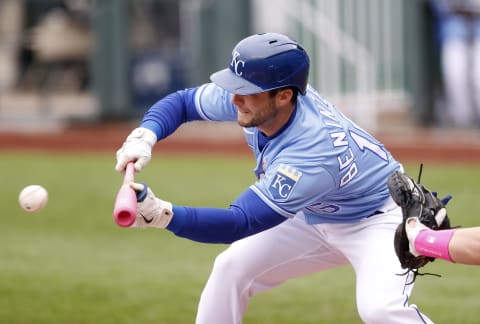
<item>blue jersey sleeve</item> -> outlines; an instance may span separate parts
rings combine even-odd
[[[199,87],[182,90],[173,93],[163,98],[157,102],[146,112],[142,121],[141,126],[152,130],[157,136],[158,141],[170,135],[182,124],[187,122],[196,120],[219,121],[236,121],[237,112],[231,101],[231,94],[220,88],[212,83],[208,83]]]
[[[213,208],[200,208],[177,206],[173,207],[174,216],[167,228],[177,236],[200,242],[209,243],[230,243],[243,238],[260,232],[275,226],[286,220],[287,218],[276,212],[261,200],[252,190],[248,189],[227,209]]]
[[[219,87],[212,83],[208,83],[199,87],[195,95],[195,106],[199,115],[200,115],[202,119],[212,121],[237,121],[237,110],[232,103],[232,94]]]
[[[163,98],[157,102],[145,113],[141,126],[150,129],[157,135],[157,139],[163,139],[171,134],[182,124],[189,121],[197,120],[201,120],[202,118],[195,107],[195,95],[197,88],[193,88],[175,92]]]

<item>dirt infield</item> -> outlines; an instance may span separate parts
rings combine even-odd
[[[376,134],[377,138],[383,142],[388,150],[399,160],[405,162],[410,161],[417,162],[438,161],[468,163],[480,163],[480,133],[476,131],[462,131],[422,129],[401,133]],[[66,127],[63,131],[56,133],[29,133],[0,132],[0,149],[7,150],[30,150],[84,152],[95,151],[110,152],[114,153],[121,145],[124,139],[137,124],[131,123],[105,123],[101,124],[77,125]],[[251,155],[250,151],[239,134],[224,136],[220,134],[205,136],[202,131],[198,129],[180,132],[158,143],[155,150],[166,150],[177,153],[191,153],[239,155]]]

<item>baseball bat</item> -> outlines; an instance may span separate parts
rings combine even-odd
[[[137,199],[135,191],[129,186],[129,183],[134,181],[134,174],[135,170],[133,162],[129,162],[126,167],[125,175],[121,186],[117,194],[115,202],[113,214],[114,220],[116,224],[122,227],[129,227],[134,223],[136,216]]]

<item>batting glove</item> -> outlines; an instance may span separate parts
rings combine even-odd
[[[411,217],[406,220],[405,227],[406,232],[409,243],[409,250],[411,254],[415,256],[421,255],[416,251],[415,246],[415,241],[419,233],[424,230],[429,230],[430,228],[421,223],[418,217]],[[447,214],[446,209],[442,207],[435,216],[435,219],[438,226],[442,224]]]
[[[157,140],[157,137],[155,133],[147,128],[140,127],[133,130],[128,136],[120,149],[116,152],[117,162],[115,167],[116,171],[120,172],[124,171],[128,162],[135,161],[135,169],[137,172],[142,170],[147,165],[151,158],[151,151]]]
[[[170,202],[164,201],[156,197],[149,187],[145,184],[131,182],[130,186],[137,194],[137,213],[135,223],[130,227],[138,227],[142,228],[149,227],[166,228],[170,222],[173,216],[172,205]]]

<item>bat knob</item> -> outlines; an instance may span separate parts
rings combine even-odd
[[[135,222],[136,216],[136,210],[137,200],[136,193],[130,188],[128,184],[124,184],[121,188],[116,198],[114,210],[113,214],[115,223],[122,227],[130,227]]]
[[[130,227],[134,223],[136,215],[134,211],[125,209],[124,210],[120,210],[115,213],[114,214],[114,219],[116,224],[122,227]]]

